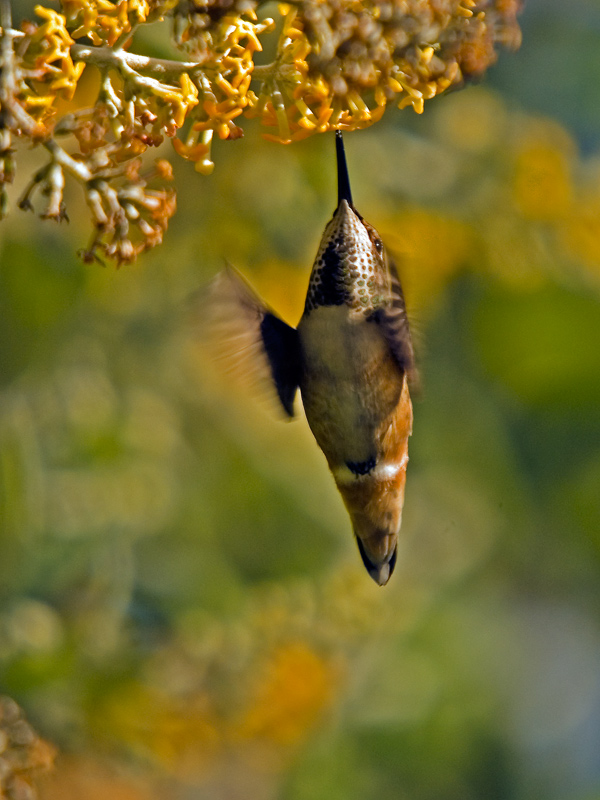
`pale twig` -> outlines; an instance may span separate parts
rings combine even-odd
[[[92,179],[92,174],[88,167],[82,162],[77,160],[72,157],[53,139],[50,138],[42,142],[43,146],[49,151],[52,156],[53,161],[58,164],[79,180],[86,182]]]
[[[63,204],[63,193],[65,182],[63,169],[55,162],[52,163],[46,177],[46,186],[43,192],[48,194],[48,206],[43,216],[45,218],[53,219],[60,221],[66,217]]]
[[[17,86],[15,57],[13,45],[13,41],[20,33],[12,29],[11,6],[9,0],[0,0],[0,20],[2,31],[0,38],[0,107],[3,120],[7,128],[19,130],[34,139],[39,139],[45,134],[45,128],[34,120],[15,99]]]
[[[73,44],[70,49],[73,59],[100,67],[112,66],[119,71],[124,65],[137,72],[147,72],[163,78],[177,78],[184,72],[192,74],[196,71],[202,71],[202,65],[196,61],[187,62],[143,56],[123,50],[116,51],[109,47],[100,47],[78,44]]]

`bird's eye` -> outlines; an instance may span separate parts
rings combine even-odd
[[[379,239],[375,239],[374,244],[376,251],[380,254],[382,253],[383,249],[383,244],[381,240]]]

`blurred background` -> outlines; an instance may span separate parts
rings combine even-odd
[[[415,399],[401,553],[390,585],[377,588],[362,566],[340,498],[303,417],[285,424],[209,359],[189,322],[188,297],[231,261],[290,324],[297,324],[317,243],[335,205],[334,136],[322,135],[288,147],[263,141],[258,126],[246,121],[244,140],[215,144],[215,174],[200,177],[188,163],[175,162],[178,209],[162,247],[121,269],[81,264],[74,253],[88,237],[87,211],[75,191],[66,199],[71,222],[58,227],[15,210],[0,228],[0,692],[15,698],[41,736],[56,744],[59,754],[39,793],[44,800],[529,800],[598,800],[600,794],[600,1],[528,0],[522,19],[521,51],[503,54],[482,85],[427,103],[424,115],[391,111],[374,128],[345,136],[355,203],[397,255],[413,320],[424,391]],[[21,154],[21,183],[36,163],[36,152]]]

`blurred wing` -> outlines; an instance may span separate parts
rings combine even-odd
[[[388,268],[390,296],[387,303],[372,314],[370,319],[378,325],[389,346],[392,353],[399,366],[406,374],[411,383],[418,383],[414,354],[405,301],[395,263],[386,251]]]
[[[202,301],[202,317],[208,333],[219,355],[227,361],[229,368],[259,383],[266,383],[275,388],[280,402],[288,416],[294,416],[293,405],[300,378],[300,350],[298,332],[279,318],[271,311],[234,267],[229,266],[214,279]]]

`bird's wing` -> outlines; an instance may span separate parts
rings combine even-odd
[[[279,400],[288,417],[294,417],[293,405],[300,378],[301,362],[298,332],[274,314],[237,270],[229,265],[211,283],[201,302],[202,326],[213,344],[218,355],[223,357],[230,369],[251,378],[254,382],[274,386]]]
[[[406,309],[406,305],[395,263],[387,253],[390,293],[388,301],[382,308],[375,312],[378,316],[378,322],[385,337],[400,367],[410,376],[415,372],[415,363],[414,352]]]
[[[387,268],[388,285],[386,301],[372,313],[369,319],[378,325],[397,363],[413,386],[418,386],[418,374],[416,369],[414,352],[404,296],[395,263],[386,249],[382,248]]]

